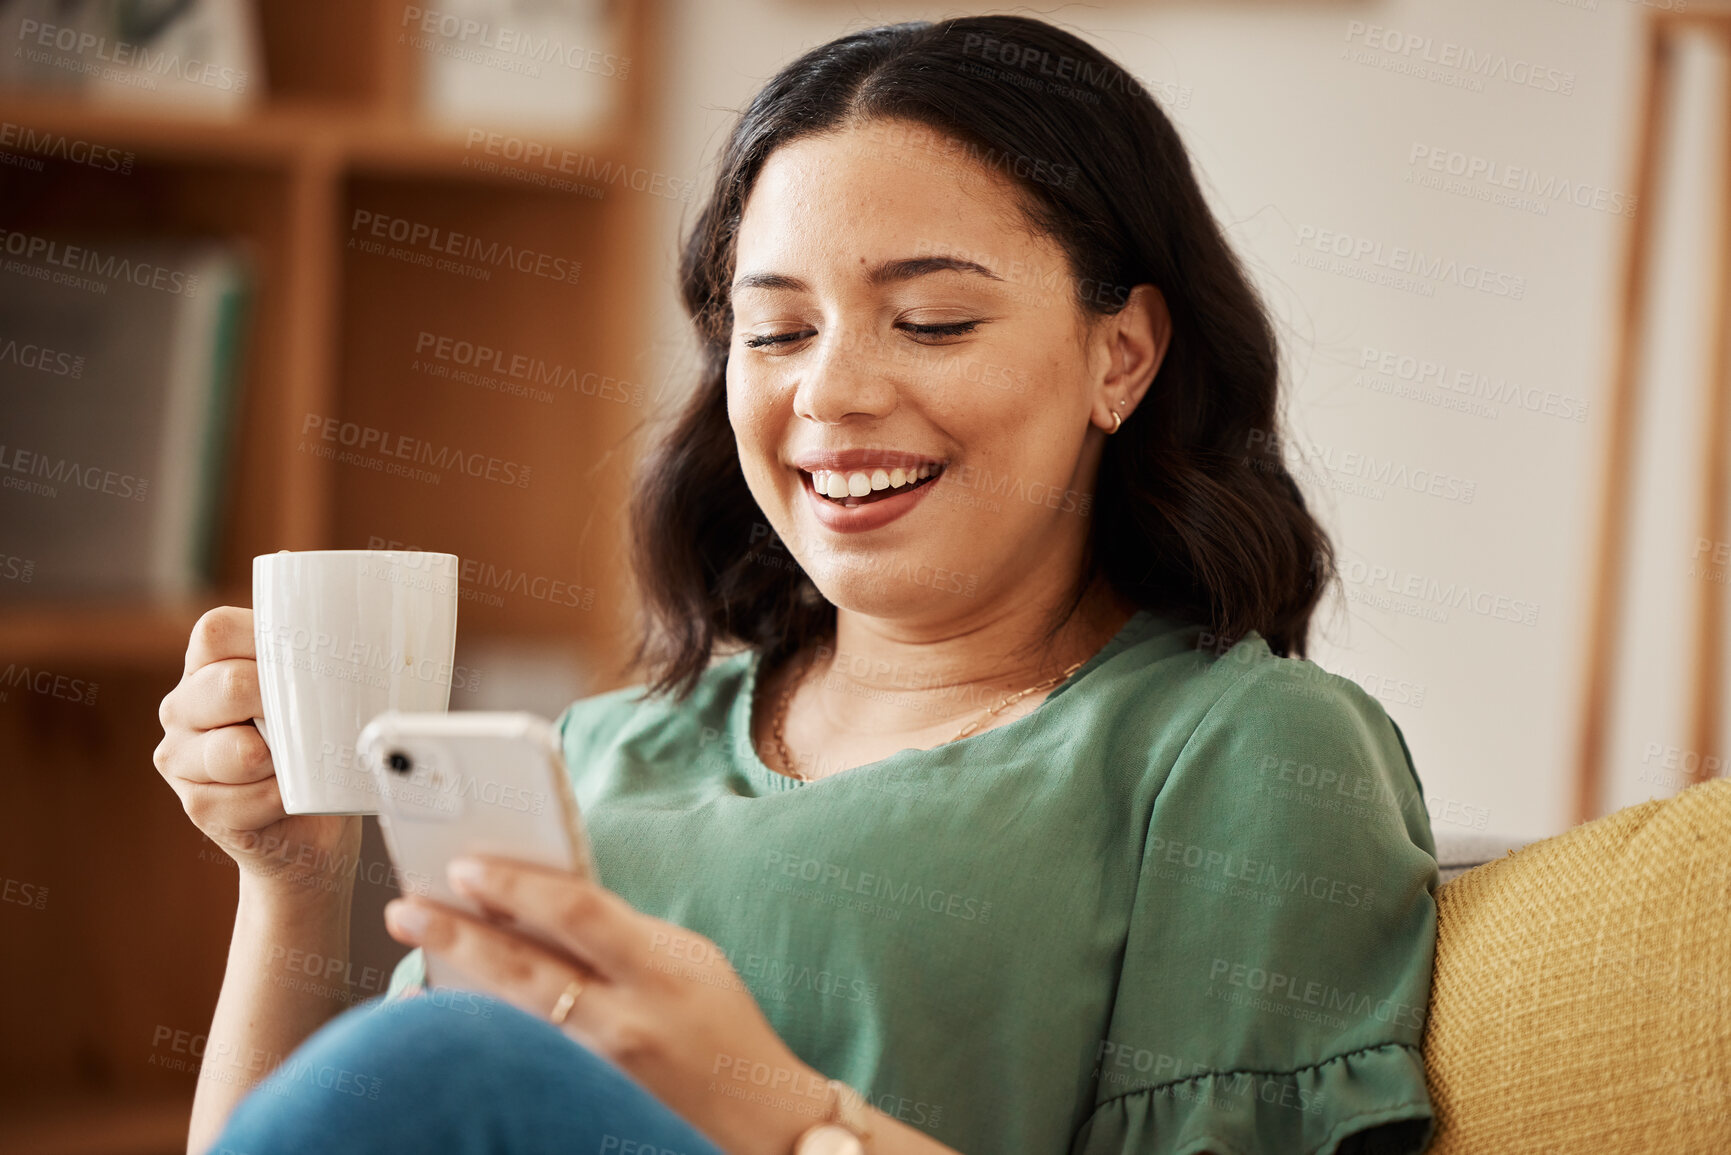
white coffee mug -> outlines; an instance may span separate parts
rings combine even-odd
[[[384,710],[439,711],[448,710],[456,635],[459,559],[455,554],[392,550],[282,551],[253,559],[253,600],[256,654],[264,717],[254,720],[269,748],[287,814],[378,814],[377,786],[354,752],[360,730]]]

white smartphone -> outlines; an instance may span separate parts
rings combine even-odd
[[[380,826],[404,893],[420,895],[484,918],[487,913],[448,886],[447,863],[462,854],[482,854],[510,858],[599,879],[552,722],[529,712],[384,712],[372,718],[357,739],[357,753],[378,787]],[[474,981],[426,955],[428,985],[476,989]]]

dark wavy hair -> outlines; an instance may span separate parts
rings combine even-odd
[[[683,301],[699,335],[701,368],[696,390],[642,461],[631,505],[632,553],[647,616],[633,661],[648,669],[651,692],[689,695],[720,643],[743,644],[772,662],[834,632],[835,610],[769,529],[745,482],[726,408],[725,376],[733,318],[729,294],[742,209],[768,156],[792,140],[881,119],[916,122],[987,157],[1041,158],[1061,181],[1014,173],[1030,225],[1062,246],[1076,285],[1119,286],[1118,293],[1076,292],[1077,307],[1099,316],[1123,308],[1126,287],[1151,283],[1164,295],[1173,326],[1167,354],[1144,398],[1104,446],[1083,573],[1055,633],[1099,577],[1135,605],[1194,623],[1222,644],[1256,630],[1280,655],[1304,655],[1312,612],[1335,571],[1332,547],[1280,457],[1277,430],[1279,361],[1275,333],[1258,296],[1210,212],[1176,130],[1140,82],[1077,36],[1037,19],[1001,15],[903,23],[853,33],[811,50],[780,71],[752,100],[727,142],[708,201],[684,241],[680,272]]]

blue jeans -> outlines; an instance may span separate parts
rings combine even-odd
[[[349,1009],[321,1027],[235,1108],[224,1131],[206,1155],[284,1155],[406,1152],[463,1155],[554,1152],[602,1155],[724,1155],[714,1144],[613,1063],[582,1046],[548,1022],[482,995],[442,989],[391,1002],[373,999]]]

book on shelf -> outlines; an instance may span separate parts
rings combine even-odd
[[[0,421],[0,599],[112,597],[181,598],[209,588],[214,579],[214,545],[223,513],[242,355],[252,292],[251,261],[244,250],[224,241],[55,239],[37,261],[0,264],[0,386],[5,416]]]
[[[633,63],[621,53],[624,4],[617,0],[442,0],[441,4],[403,8],[395,43],[415,57],[420,77],[421,112],[430,122],[466,130],[481,128],[514,129],[575,136],[612,116]]]
[[[184,110],[236,114],[256,106],[263,84],[263,55],[253,0],[0,0],[0,84],[112,104],[171,106]]]

